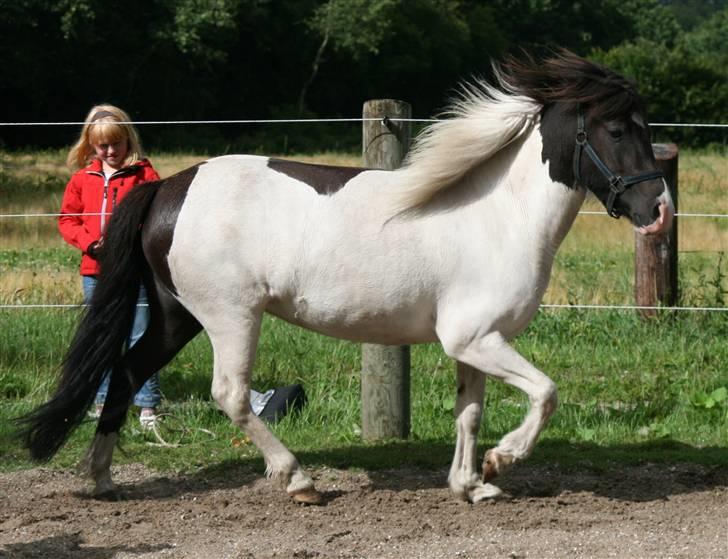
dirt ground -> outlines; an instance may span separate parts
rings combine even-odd
[[[314,558],[325,557],[404,558],[639,557],[728,558],[728,468],[649,465],[615,470],[605,476],[584,471],[568,473],[547,467],[522,465],[499,483],[510,496],[500,501],[474,505],[454,500],[446,487],[446,472],[400,470],[365,473],[325,469],[313,472],[320,490],[326,493],[324,506],[297,506],[262,476],[232,467],[223,475],[206,473],[168,478],[135,465],[115,467],[115,479],[122,487],[123,500],[101,501],[88,498],[86,483],[72,472],[39,468],[0,476],[0,558],[104,559],[149,558]]]

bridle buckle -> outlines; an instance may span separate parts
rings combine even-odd
[[[610,178],[609,181],[609,186],[611,191],[618,195],[624,193],[627,188],[624,180],[621,176],[617,175]]]

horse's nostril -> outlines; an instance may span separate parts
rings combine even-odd
[[[652,213],[651,211],[651,217],[655,220],[659,218],[660,216],[660,204],[658,204],[653,207]]]

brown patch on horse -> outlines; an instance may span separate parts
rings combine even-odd
[[[145,256],[157,276],[166,288],[177,296],[177,292],[172,279],[167,259],[171,246],[178,215],[186,197],[189,187],[196,176],[198,168],[205,163],[200,163],[159,182],[159,188],[143,226],[143,244]]]
[[[269,158],[268,163],[269,168],[302,182],[313,188],[318,193],[324,195],[334,194],[360,173],[368,169],[363,168],[325,165],[305,163],[285,160],[274,158]]]

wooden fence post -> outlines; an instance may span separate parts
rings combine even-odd
[[[659,305],[672,306],[676,304],[678,296],[678,220],[676,216],[670,233],[663,235],[645,236],[635,232],[635,297],[636,305],[654,307]],[[678,204],[678,147],[674,144],[652,144],[659,169],[663,172],[677,212]],[[644,318],[656,316],[658,311],[651,308],[637,311]]]
[[[410,429],[410,346],[386,346],[370,344],[362,344],[361,398],[362,412],[362,437],[367,440],[379,440],[391,438],[408,438]],[[363,106],[363,119],[374,118],[378,120],[363,122],[363,166],[369,168],[393,170],[400,166],[409,148],[412,125],[408,122],[393,122],[389,119],[411,118],[411,106],[404,101],[386,100],[369,100]]]

